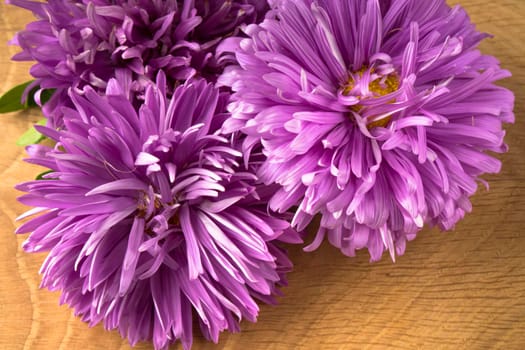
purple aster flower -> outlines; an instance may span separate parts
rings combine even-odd
[[[241,317],[255,322],[259,310],[255,299],[272,304],[279,287],[286,283],[284,274],[291,269],[291,263],[277,241],[293,243],[302,241],[284,216],[275,217],[268,214],[267,203],[272,188],[257,185],[252,169],[239,166],[241,153],[217,132],[225,115],[220,113],[226,105],[215,88],[203,81],[189,81],[175,90],[171,99],[166,98],[166,83],[164,75],[160,74],[156,85],[152,84],[146,88],[144,103],[137,112],[124,96],[124,88],[113,79],[109,79],[106,96],[101,96],[91,87],[86,87],[82,96],[71,90],[71,98],[77,108],[64,110],[66,128],[62,132],[43,126],[40,131],[57,142],[53,149],[42,145],[29,146],[29,161],[52,169],[43,179],[20,184],[17,188],[28,193],[19,198],[21,202],[35,207],[21,217],[37,215],[17,229],[18,233],[33,232],[23,245],[27,252],[50,251],[41,269],[43,287],[62,291],[61,302],[67,303],[92,326],[102,321],[108,329],[117,329],[134,344],[141,340],[152,339],[156,349],[164,349],[179,338],[186,350],[192,344],[192,319],[195,313],[205,337],[217,342],[220,330],[238,331]]]
[[[18,33],[12,41],[24,50],[12,58],[16,61],[37,61],[30,71],[42,88],[58,90],[44,110],[44,114],[57,118],[61,103],[68,102],[67,90],[71,87],[82,89],[86,84],[103,93],[109,80],[122,70],[129,71],[133,74],[133,89],[141,92],[144,88],[144,81],[153,79],[161,68],[166,74],[171,87],[178,81],[183,81],[198,74],[213,82],[225,63],[220,64],[214,55],[216,47],[223,38],[237,33],[239,26],[262,19],[267,9],[266,0],[170,0],[166,1],[148,0],[51,0],[44,3],[26,0],[6,0],[11,4],[28,9],[34,13],[38,20],[27,25],[26,29]]]
[[[241,131],[247,135],[244,146],[246,151],[260,143],[267,158],[257,174],[266,183],[276,183],[282,186],[270,201],[271,209],[285,211],[297,204],[293,225],[302,230],[317,213],[321,215],[320,226],[314,241],[306,250],[315,249],[325,237],[345,254],[353,256],[356,249],[367,247],[373,260],[379,260],[384,250],[388,250],[393,258],[405,250],[406,241],[413,239],[424,224],[435,225],[446,231],[472,209],[469,197],[474,194],[481,174],[499,172],[501,163],[485,152],[504,152],[502,122],[513,122],[513,93],[495,85],[495,81],[510,76],[493,57],[482,55],[475,47],[488,35],[477,32],[462,8],[451,8],[442,0],[285,0],[276,2],[276,7],[261,24],[248,26],[246,32],[250,38],[236,40],[236,44],[224,45],[223,50],[235,51],[239,66],[228,67],[218,82],[233,89],[232,116],[224,126],[224,133]]]

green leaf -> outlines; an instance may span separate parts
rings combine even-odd
[[[21,98],[23,93],[27,86],[35,80],[32,80],[14,87],[10,90],[6,92],[3,96],[0,97],[0,113],[7,113],[20,110],[27,108],[27,105],[21,104]]]
[[[35,100],[35,94],[40,88],[38,85],[32,88],[29,92],[27,96],[27,100],[25,104],[20,101],[24,92],[28,85],[34,82],[34,80],[32,80],[14,87],[10,90],[0,97],[0,113],[7,113],[20,110],[26,109],[30,107],[40,107]],[[49,100],[57,89],[46,89],[41,92],[40,96],[40,100],[42,105],[49,101]]]
[[[35,96],[36,92],[41,88],[37,86],[31,90],[28,95],[28,99],[27,104],[28,107],[40,107],[35,100]],[[49,101],[56,89],[46,89],[41,92],[40,97],[40,101],[42,105]]]
[[[40,133],[33,127],[32,127],[24,133],[17,141],[16,144],[19,146],[27,146],[29,145],[38,143],[45,139],[45,136],[44,136]],[[46,123],[46,119],[41,119],[35,124],[38,125],[45,125]]]
[[[52,96],[56,90],[57,89],[45,89],[47,90],[43,90],[40,97],[42,105],[43,105],[49,101],[49,100]]]
[[[52,170],[48,170],[43,172],[38,175],[37,174],[36,180],[47,180],[43,178],[45,177],[44,176],[50,173],[51,173],[55,172]]]

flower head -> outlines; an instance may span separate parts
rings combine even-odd
[[[59,106],[68,101],[67,90],[71,87],[82,89],[86,84],[103,93],[109,80],[123,70],[132,72],[133,90],[143,92],[145,81],[153,79],[161,68],[166,74],[171,87],[178,81],[183,81],[197,74],[213,82],[224,66],[215,58],[215,48],[223,38],[236,34],[241,25],[252,23],[263,18],[267,6],[265,0],[170,0],[166,1],[150,0],[101,0],[51,0],[44,3],[26,0],[9,0],[10,3],[30,10],[37,16],[38,20],[27,25],[26,29],[17,34],[12,42],[22,47],[23,51],[14,56],[14,60],[37,61],[30,71],[43,89],[58,89],[44,110],[45,114],[58,119]]]
[[[58,143],[53,149],[40,145],[29,147],[30,161],[52,169],[43,179],[20,184],[17,189],[27,192],[19,201],[36,207],[23,216],[38,215],[18,228],[19,233],[32,232],[23,247],[28,252],[51,251],[41,269],[44,287],[62,292],[61,301],[70,304],[90,325],[103,321],[108,329],[116,328],[134,344],[139,340],[152,339],[157,349],[165,348],[178,339],[189,349],[192,341],[192,319],[195,312],[204,336],[216,342],[221,330],[239,331],[238,322],[242,317],[254,322],[259,311],[255,299],[271,303],[280,286],[285,284],[284,273],[291,269],[291,263],[277,241],[298,242],[300,238],[283,216],[273,217],[267,211],[268,188],[257,185],[252,169],[239,166],[241,153],[225,138],[217,134],[225,104],[216,89],[202,80],[190,81],[175,89],[171,99],[166,98],[166,82],[162,73],[157,82],[146,87],[144,105],[137,111],[124,95],[124,88],[114,79],[109,80],[106,95],[101,97],[90,87],[85,87],[83,97],[71,91],[75,109],[64,110],[65,130],[59,131],[44,126],[39,130]]]
[[[267,158],[258,172],[263,182],[282,185],[270,202],[272,210],[284,211],[298,204],[293,221],[295,227],[304,228],[317,213],[321,215],[320,227],[315,240],[306,250],[315,249],[325,236],[347,255],[354,255],[356,249],[367,247],[373,260],[378,260],[386,249],[393,257],[404,252],[406,241],[413,239],[425,223],[448,230],[471,209],[470,196],[475,193],[480,174],[499,172],[501,163],[485,152],[504,152],[502,122],[513,122],[513,93],[493,83],[511,74],[500,68],[495,58],[481,54],[476,47],[487,35],[477,32],[463,9],[449,7],[444,0],[341,0],[287,0],[274,2],[276,7],[261,24],[248,26],[246,32],[250,38],[242,39],[223,49],[235,51],[239,65],[226,69],[218,82],[233,89],[232,115],[223,128],[226,133],[240,131],[246,134],[245,151],[260,143]]]

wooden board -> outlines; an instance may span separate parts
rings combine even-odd
[[[425,230],[408,247],[406,253],[393,264],[386,255],[380,263],[369,264],[367,252],[360,252],[355,259],[347,258],[327,244],[314,253],[302,253],[300,246],[290,249],[297,268],[289,276],[290,286],[284,289],[285,294],[278,307],[262,306],[258,323],[243,322],[241,334],[222,334],[218,346],[197,338],[194,349],[517,349],[525,348],[525,128],[525,0],[462,0],[462,4],[468,10],[480,29],[495,34],[495,39],[484,42],[481,47],[484,52],[498,57],[504,67],[512,71],[515,76],[501,83],[516,92],[516,124],[507,128],[510,152],[502,156],[503,170],[499,176],[486,176],[492,186],[489,192],[482,189],[473,198],[474,211],[450,233]],[[14,218],[26,209],[15,200],[19,194],[12,188],[16,183],[33,178],[40,170],[21,162],[25,152],[14,144],[18,136],[39,118],[36,112],[0,115],[0,294],[0,349],[129,349],[129,345],[115,332],[105,331],[102,326],[90,328],[75,317],[67,307],[58,305],[58,294],[39,289],[38,269],[45,255],[26,255],[20,247],[25,237],[14,236]],[[28,64],[10,62],[9,58],[18,48],[3,44],[32,19],[28,13],[0,2],[0,94],[13,85],[28,80]],[[139,344],[138,349],[153,349],[150,343]]]

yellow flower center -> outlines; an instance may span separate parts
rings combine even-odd
[[[370,68],[364,67],[351,76],[346,84],[342,88],[342,92],[345,96],[354,95],[360,100],[372,99],[382,97],[392,93],[399,89],[399,77],[394,73],[382,77],[378,77],[368,84],[368,94],[363,95],[361,91],[353,91],[360,84],[359,79],[363,77],[364,73],[368,71]],[[366,125],[369,130],[376,127],[386,127],[392,118],[389,116],[378,120],[374,120]],[[355,112],[359,113],[366,107],[359,103],[349,108]],[[369,72],[371,76],[374,72],[373,67]],[[396,100],[391,100],[392,104]]]

